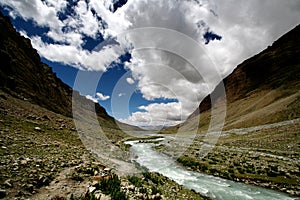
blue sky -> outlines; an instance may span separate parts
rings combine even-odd
[[[31,39],[33,47],[37,49],[43,62],[52,67],[54,72],[67,84],[89,98],[99,102],[112,116],[125,123],[142,126],[163,126],[174,125],[183,121],[196,109],[202,99],[226,76],[242,61],[258,53],[286,32],[296,26],[300,20],[299,8],[300,4],[298,0],[264,0],[263,3],[259,0],[248,1],[244,0],[229,1],[217,0],[213,1],[201,0],[163,0],[101,0],[70,1],[62,0],[34,0],[30,1],[4,0],[0,2],[0,10],[11,18],[13,24],[22,35]],[[74,84],[78,72],[82,78]]]

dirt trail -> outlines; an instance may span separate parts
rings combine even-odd
[[[53,197],[58,196],[62,196],[70,198],[72,193],[75,196],[79,197],[86,192],[89,186],[89,181],[87,180],[80,182],[72,180],[68,177],[72,170],[76,168],[77,167],[73,167],[64,170],[60,173],[58,175],[50,184],[50,185],[43,188],[39,191],[39,193],[31,197],[30,199],[35,200],[51,200]]]

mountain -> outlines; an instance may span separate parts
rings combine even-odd
[[[0,20],[0,26],[1,30],[0,37],[0,57],[2,63],[0,67],[0,88],[5,91],[16,97],[24,99],[24,98],[31,102],[50,110],[67,116],[72,116],[72,96],[73,90],[59,79],[50,67],[40,61],[40,58],[36,50],[32,48],[30,40],[21,36],[14,28],[10,22],[9,17],[4,17],[1,13]],[[96,109],[99,116],[110,119],[105,110],[100,105],[96,104]],[[75,92],[75,95],[80,96],[78,92]],[[84,96],[81,101],[85,101]]]
[[[76,102],[77,109],[87,110],[91,111],[95,110],[99,119],[101,126],[111,129],[119,129],[114,119],[107,114],[106,110],[97,103],[96,104],[82,96],[60,80],[49,66],[41,62],[40,57],[35,49],[33,49],[30,40],[17,33],[11,23],[9,18],[3,16],[0,12],[0,57],[1,61],[0,70],[0,89],[16,98],[23,99],[52,111],[68,117],[73,117],[72,108],[72,100]],[[126,129],[139,130],[137,127],[129,126],[118,122],[119,125]]]
[[[168,129],[162,132],[171,133],[180,128],[183,130],[188,131],[199,124],[199,132],[208,128],[211,115],[211,106],[224,99],[221,90],[222,86],[225,89],[227,110],[224,129],[241,128],[260,125],[294,119],[300,117],[300,96],[299,92],[300,86],[300,29],[299,25],[287,33],[262,52],[248,59],[236,67],[236,69],[218,85],[212,93],[214,97],[215,101],[211,103],[211,95],[207,96],[200,104],[198,109],[182,124]],[[199,121],[199,114],[200,112],[200,124]]]

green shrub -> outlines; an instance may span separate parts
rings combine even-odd
[[[128,176],[127,178],[129,181],[130,182],[135,186],[137,187],[141,187],[142,186],[142,182],[141,182],[140,178],[139,178],[135,176]]]
[[[139,192],[145,194],[147,193],[147,189],[143,187],[139,189]]]
[[[163,181],[161,177],[156,173],[144,172],[143,175],[144,176],[146,181],[149,180],[151,180],[154,184],[158,185],[156,184],[163,184]]]
[[[126,200],[127,198],[125,194],[125,193],[120,191],[121,187],[121,182],[116,174],[111,177],[112,178],[107,180],[103,179],[101,180],[99,185],[102,192],[107,195],[111,195],[111,199],[114,200]]]
[[[153,186],[151,188],[153,196],[154,195],[158,193],[161,193],[161,191],[157,188]]]

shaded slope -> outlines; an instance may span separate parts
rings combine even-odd
[[[0,69],[0,89],[13,96],[20,99],[27,100],[32,103],[43,107],[54,112],[70,117],[72,117],[72,96],[76,101],[76,109],[88,110],[92,112],[96,111],[100,123],[104,128],[115,129],[119,129],[114,119],[107,114],[106,110],[97,103],[91,101],[80,95],[77,91],[73,91],[72,88],[62,82],[56,75],[49,66],[41,62],[40,57],[35,49],[32,48],[30,40],[22,36],[17,32],[15,30],[8,17],[4,17],[0,12],[0,58],[1,62]],[[124,129],[133,130],[140,130],[139,128],[125,125],[120,123]]]
[[[21,36],[20,34],[16,32],[8,17],[4,17],[1,13],[0,20],[0,57],[1,61],[0,70],[0,88],[18,98],[25,98],[32,102],[50,110],[67,116],[72,116],[72,101],[71,101],[73,90],[59,79],[50,67],[40,61],[40,58],[36,50],[32,48],[30,40]],[[96,109],[99,116],[107,118],[110,118],[103,107],[96,105]],[[86,101],[84,97],[82,97],[82,101]],[[77,92],[78,98],[80,96]]]

